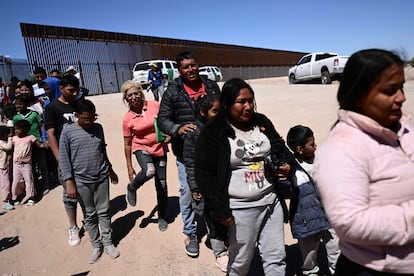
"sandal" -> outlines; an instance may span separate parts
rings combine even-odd
[[[25,205],[26,208],[29,208],[31,207],[36,203],[32,200],[28,200],[26,204]]]

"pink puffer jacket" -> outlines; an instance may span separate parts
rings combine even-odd
[[[379,271],[408,274],[414,274],[414,128],[407,123],[409,115],[405,114],[401,120],[402,127],[398,133],[383,127],[373,120],[358,113],[342,110],[338,110],[339,122],[331,132],[329,137],[321,146],[316,153],[314,178],[319,189],[325,210],[332,225],[340,239],[340,247],[343,254],[351,260],[366,267]]]

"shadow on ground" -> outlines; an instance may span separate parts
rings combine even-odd
[[[126,210],[127,206],[125,195],[120,195],[114,198],[115,199],[110,200],[110,217],[112,217],[118,212]]]
[[[144,215],[144,211],[136,211],[129,213],[126,215],[115,220],[112,224],[113,233],[112,238],[114,245],[118,245],[123,238],[128,235],[128,234],[134,227],[138,218]]]
[[[87,271],[79,273],[75,274],[70,275],[72,276],[87,276],[88,275],[90,271]]]
[[[0,252],[12,247],[13,247],[20,243],[19,237],[18,236],[15,236],[11,237],[6,237],[1,239],[0,242]]]
[[[121,240],[131,231],[136,224],[137,220],[144,215],[143,211],[139,210],[139,211],[132,212],[122,217],[118,218],[112,222],[113,235],[112,237],[114,245],[118,245]],[[167,221],[169,224],[173,222],[180,212],[179,207],[179,202],[178,197],[174,196],[175,197],[169,197],[168,200]],[[110,201],[110,216],[112,217],[118,212],[126,210],[127,206],[127,203],[125,195],[120,195]],[[151,223],[158,223],[158,218],[153,218],[157,212],[158,208],[156,205],[150,213],[149,213],[147,217],[143,218],[139,226],[141,228],[145,228]]]

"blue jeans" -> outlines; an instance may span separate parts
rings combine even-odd
[[[192,207],[192,194],[190,189],[187,183],[187,176],[184,164],[178,160],[176,160],[180,185],[180,190],[179,188],[180,195],[179,200],[180,210],[184,226],[183,233],[188,236],[196,234],[196,224],[194,223],[195,213]]]

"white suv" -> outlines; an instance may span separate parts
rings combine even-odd
[[[218,67],[214,66],[203,66],[199,68],[199,74],[207,76],[208,79],[215,81],[222,81],[223,79],[223,77],[221,71]]]
[[[161,71],[165,79],[167,79],[169,82],[179,77],[179,73],[177,64],[175,61],[167,60],[147,60],[149,61],[144,61],[136,63],[133,68],[133,81],[140,83],[144,90],[148,85],[148,71],[150,70],[149,63],[153,63],[157,65],[157,68],[161,69]]]

